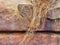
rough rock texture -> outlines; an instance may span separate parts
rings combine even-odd
[[[24,19],[29,20],[27,21],[31,21],[33,16],[33,6],[29,4],[20,4],[19,3],[18,8],[20,14],[23,18]]]
[[[45,29],[45,30],[52,31],[60,31],[60,19],[54,19],[56,20],[51,19],[53,20],[46,20]]]
[[[46,33],[41,32],[43,33],[40,32],[38,32],[43,30],[40,30],[40,27],[39,29],[40,25],[39,27],[34,30],[34,31],[38,30],[37,33],[29,31],[30,32],[24,33],[24,32],[28,30],[26,29],[28,29],[32,19],[33,15],[33,8],[31,4],[29,4],[31,3],[26,0],[0,0],[0,45],[60,45],[60,34],[56,33],[56,34],[52,32]],[[50,15],[48,16],[47,16],[45,24],[46,22],[45,26],[44,24],[45,27],[43,31],[48,30],[49,31],[60,31],[60,16],[59,18],[60,12],[60,8],[57,8],[56,10],[55,8],[56,12],[54,12],[54,10],[52,10],[53,12],[51,16],[51,11],[50,13],[51,10],[47,12],[49,13],[46,15]],[[55,13],[58,13],[57,14],[57,15],[55,18]],[[54,2],[52,0],[50,1]],[[60,6],[58,5],[57,5],[58,7]],[[59,2],[58,4],[60,4]]]
[[[3,1],[5,0],[0,0],[0,32],[2,30],[3,31],[7,31],[5,30],[12,31],[18,31],[27,30],[28,29],[32,19],[33,15],[33,6],[30,4],[32,3],[26,0],[17,0],[19,1],[15,0],[9,0]],[[59,31],[60,29],[60,15],[59,17],[60,13],[60,9],[58,6],[58,8],[50,10],[50,12],[49,10],[47,15],[50,15],[46,17],[50,19],[53,21],[48,21],[50,20],[46,21],[46,25],[45,23],[44,27],[45,25],[44,30],[47,29],[45,30],[50,30],[50,29],[55,31]],[[43,31],[41,30],[40,29],[41,25],[35,29],[33,30]],[[59,0],[57,1],[57,5],[59,5],[59,3],[60,5]],[[38,18],[38,20],[39,20],[39,19]],[[55,21],[56,20],[58,21]],[[35,21],[35,23],[36,23],[36,22]],[[39,21],[39,23],[40,23],[40,22]],[[41,23],[42,25],[42,22]]]
[[[49,19],[47,19],[45,27],[46,30],[52,30],[59,31],[60,29],[60,8],[55,8],[57,9],[53,9],[49,11],[48,10],[47,17]]]
[[[14,33],[12,34],[0,34],[0,45],[56,45],[60,45],[60,36],[56,34],[49,34],[39,33],[41,34],[38,33],[32,36],[34,37],[30,38],[32,37],[27,37],[27,39],[23,42],[25,43],[21,44],[22,39],[23,41],[24,35],[25,34]]]
[[[0,0],[0,32],[2,30],[3,31],[7,31],[5,30],[10,31],[15,31],[13,30],[17,31],[20,30],[18,31],[25,30],[28,28],[29,21],[24,18],[25,19],[22,19],[22,15],[21,17],[19,10],[18,12],[18,4],[25,3],[25,4],[29,4],[30,2],[26,0],[5,0],[7,1],[3,0]],[[31,8],[27,9],[27,10],[31,10],[29,9]]]
[[[0,7],[0,30],[10,30],[8,31],[15,30],[26,30],[28,27],[29,22],[26,18],[25,20],[25,16],[23,19],[21,18],[22,16],[17,13],[19,12],[14,12],[14,10],[9,9],[5,7],[4,9],[5,4],[4,6]],[[31,9],[26,9],[29,10]],[[16,11],[17,11],[17,10],[16,9]]]
[[[51,19],[55,19],[55,20],[60,18],[60,8],[58,7],[49,11],[48,12],[47,17]]]

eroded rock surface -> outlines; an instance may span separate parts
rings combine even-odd
[[[38,34],[40,33],[30,36],[30,38],[28,34],[28,36],[24,42],[25,43],[21,44],[21,42],[23,39],[25,35],[25,34],[14,33],[12,34],[0,34],[0,44],[2,45],[58,45],[56,44],[60,45],[60,36],[56,34],[46,34],[42,33]],[[32,36],[33,36],[33,37],[32,38]]]

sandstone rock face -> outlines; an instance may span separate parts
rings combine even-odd
[[[55,30],[55,31],[59,31],[60,30],[60,8],[58,8],[48,11],[47,18],[48,18],[46,22],[46,25],[45,28],[46,30]],[[49,19],[49,20],[48,19]]]
[[[60,8],[55,8],[57,9],[53,9],[47,12],[49,13],[47,14],[48,16],[48,18],[52,19],[56,19],[60,18]]]
[[[18,31],[25,30],[28,28],[29,21],[27,21],[31,19],[26,19],[25,20],[25,16],[24,16],[23,20],[21,14],[20,16],[20,11],[19,10],[21,9],[18,9],[19,2],[21,5],[21,1],[22,2],[26,3],[28,1],[24,0],[20,1],[21,0],[16,1],[18,0],[9,0],[11,1],[7,0],[6,1],[4,0],[0,0],[0,30],[5,31],[6,30],[11,31],[15,31],[13,30],[17,31],[20,30]],[[29,6],[29,4],[26,8],[26,9],[21,10],[24,11],[23,13],[21,11],[22,15],[24,12],[25,14],[24,15],[26,14],[26,16],[30,15],[29,16],[28,18],[31,18],[30,14],[31,15],[32,15],[32,10],[30,10],[32,6]],[[31,12],[31,13],[28,14],[28,12]],[[25,13],[26,12],[27,9],[27,13]]]
[[[7,31],[5,30],[12,31],[17,31],[28,30],[29,27],[32,19],[33,17],[33,7],[31,3],[32,2],[30,2],[27,0],[5,0],[7,1],[3,0],[0,0],[0,32],[2,30],[3,31]],[[50,21],[52,22],[48,21],[46,22],[46,26],[44,25],[45,26],[43,30],[44,30],[47,29],[45,30],[50,30],[50,28],[52,32],[52,30],[56,31],[59,31],[60,29],[60,23],[59,25],[60,21],[60,15],[59,17],[60,13],[60,9],[58,6],[58,8],[50,10],[49,12],[48,10],[47,18],[52,19],[50,20],[54,20],[54,21]],[[40,29],[41,25],[36,28],[34,28],[34,30],[41,31],[43,31],[41,30]],[[60,1],[58,0],[56,4],[59,5],[60,3],[57,3]],[[56,21],[56,25],[55,23],[55,20],[57,20],[59,21]],[[51,15],[51,13],[52,13],[52,14]],[[38,18],[38,20],[39,20],[39,19]],[[38,22],[38,21],[37,20],[37,22]],[[35,23],[36,25],[36,22]],[[40,23],[40,22],[39,21],[39,23]],[[41,22],[41,24],[42,24],[42,23]],[[37,23],[37,25],[38,25],[38,24]],[[51,24],[51,25],[50,26],[50,24]],[[56,27],[57,27],[57,28],[56,29]],[[33,28],[32,27],[32,29],[33,29]],[[56,30],[57,29],[59,30]]]
[[[38,33],[34,35],[32,36],[34,37],[27,37],[27,38],[24,42],[23,44],[21,42],[23,39],[25,35],[24,34],[14,33],[12,34],[0,34],[0,44],[3,45],[57,45],[57,44],[60,45],[60,36],[56,34],[45,34],[39,33],[41,34]]]
[[[33,18],[33,7],[30,1],[32,0],[27,1],[29,0],[0,0],[0,45],[60,45],[60,35],[58,33],[54,33],[54,32],[58,31],[60,31],[60,15],[59,17],[60,13],[60,10],[59,5],[57,5],[58,7],[58,8],[48,11],[47,18],[46,16],[46,21],[44,26],[44,30],[40,30],[40,24],[37,28],[33,28],[33,25],[31,28],[35,30],[30,31],[32,30],[28,31],[31,21]],[[37,21],[38,20],[40,19],[38,17],[36,21],[35,19],[35,21],[39,22]],[[58,1],[56,2],[59,2],[60,1],[60,0]],[[51,31],[52,32],[49,32],[47,31]],[[52,0],[50,1],[54,2]],[[33,23],[36,24],[36,22]],[[39,8],[38,10],[40,11]],[[60,3],[59,3],[57,4],[60,4]],[[56,13],[56,17],[55,15]],[[53,33],[52,31],[53,31],[54,31]],[[55,11],[57,12],[54,12]],[[42,22],[41,23],[42,25]],[[43,32],[40,32],[41,31]]]

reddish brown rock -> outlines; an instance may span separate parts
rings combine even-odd
[[[34,35],[31,36],[31,37],[27,37],[23,44],[21,43],[24,38],[25,34],[14,33],[12,34],[0,34],[0,44],[3,45],[55,45],[60,44],[60,40],[59,42],[60,38],[60,36],[56,34],[44,34],[42,33],[38,34],[38,33]],[[33,36],[34,37],[32,37],[32,36]]]

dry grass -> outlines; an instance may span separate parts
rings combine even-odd
[[[27,32],[28,32],[32,33],[30,35],[28,34],[25,35],[24,38],[21,43],[23,44],[26,40],[29,35],[31,39],[31,36],[33,36],[34,30],[35,29],[31,29],[33,28],[31,27],[36,28],[39,26],[40,26],[41,30],[44,28],[45,20],[46,22],[46,17],[47,15],[46,14],[48,10],[50,7],[50,6],[54,5],[52,3],[50,4],[51,3],[47,0],[34,0],[32,1],[33,7],[33,17],[30,23],[30,25]],[[28,42],[29,42],[29,41],[28,40]]]

